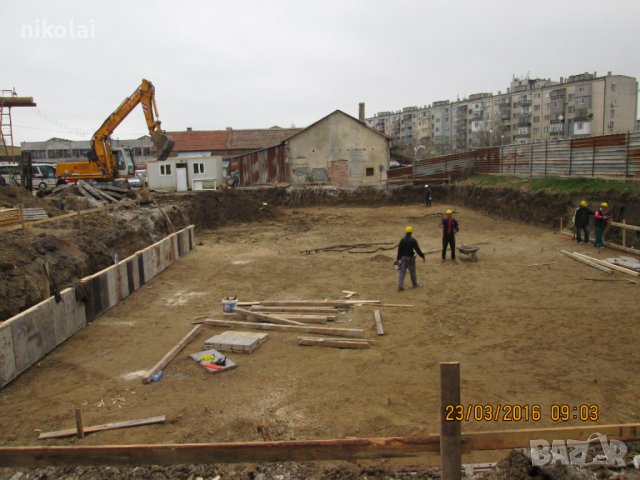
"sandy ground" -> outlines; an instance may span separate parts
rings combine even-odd
[[[541,421],[464,422],[463,431],[580,425],[640,422],[638,324],[638,285],[616,281],[590,281],[585,279],[627,279],[621,273],[610,277],[561,255],[560,249],[580,250],[604,257],[616,254],[576,244],[549,229],[498,220],[458,207],[456,214],[461,226],[458,243],[490,242],[480,247],[478,262],[440,263],[439,253],[427,255],[427,263],[417,262],[420,288],[397,292],[397,273],[391,269],[396,250],[364,254],[323,252],[306,256],[299,251],[336,244],[397,242],[409,224],[424,251],[439,246],[438,216],[429,215],[444,209],[436,205],[428,209],[419,206],[367,208],[303,208],[285,211],[277,219],[196,233],[197,249],[68,341],[0,392],[0,445],[34,445],[168,443],[262,440],[262,426],[277,440],[425,434],[438,432],[439,361],[460,361],[463,404],[541,405]],[[297,334],[271,331],[268,341],[251,355],[230,354],[239,368],[213,377],[186,357],[202,349],[205,339],[229,329],[208,326],[167,368],[161,382],[143,385],[139,377],[192,328],[191,322],[202,314],[222,319],[220,298],[231,293],[244,300],[341,298],[341,289],[358,291],[357,299],[375,299],[394,304],[413,304],[413,308],[381,307],[386,336],[376,337],[371,306],[351,309],[335,326],[361,328],[377,342],[369,351],[297,346]],[[74,427],[73,408],[82,407],[87,425],[167,414],[167,424],[101,432],[82,439],[36,440],[38,432]],[[549,411],[553,403],[598,405],[599,422],[553,422]],[[527,264],[557,262],[547,267]]]

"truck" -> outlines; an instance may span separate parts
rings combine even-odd
[[[88,160],[76,162],[59,162],[56,167],[56,176],[72,182],[82,179],[102,182],[106,182],[121,178],[126,179],[133,176],[136,168],[131,149],[127,148],[116,148],[111,146],[111,134],[138,104],[141,104],[144,114],[151,140],[157,152],[157,160],[165,160],[170,154],[175,143],[161,128],[155,97],[155,88],[150,81],[143,79],[141,84],[130,96],[126,98],[95,132],[92,137]]]

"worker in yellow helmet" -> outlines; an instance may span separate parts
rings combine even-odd
[[[425,263],[425,255],[421,250],[416,239],[412,237],[413,231],[413,227],[409,226],[405,228],[405,237],[401,239],[398,246],[397,257],[395,264],[400,266],[400,270],[398,291],[403,291],[405,287],[403,287],[406,270],[409,269],[411,279],[413,288],[420,287],[417,281],[417,277],[415,263],[415,254],[419,255]]]
[[[459,230],[459,223],[452,217],[453,211],[448,209],[445,214],[446,216],[440,221],[440,227],[443,231],[442,246],[442,257],[441,261],[445,263],[447,246],[450,246],[452,262],[456,263],[455,244],[455,235]]]
[[[593,216],[594,212],[588,208],[586,200],[582,200],[579,207],[575,211],[573,219],[575,227],[575,238],[578,244],[589,244],[589,216]],[[584,243],[582,240],[582,233],[584,233]]]
[[[604,248],[603,237],[603,232],[606,227],[610,217],[608,210],[608,202],[602,202],[600,207],[596,211],[594,215],[595,231],[595,242],[594,246],[597,248]]]

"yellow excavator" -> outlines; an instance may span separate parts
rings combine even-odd
[[[59,162],[56,167],[56,176],[72,181],[81,179],[95,180],[101,182],[133,176],[135,172],[135,164],[130,148],[112,148],[110,135],[139,103],[142,107],[151,139],[157,153],[158,160],[165,160],[171,152],[175,143],[161,128],[161,122],[157,119],[158,115],[155,97],[155,89],[150,81],[143,79],[141,84],[132,95],[126,98],[120,105],[105,121],[92,137],[88,160],[76,162]]]

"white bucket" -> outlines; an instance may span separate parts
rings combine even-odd
[[[228,315],[234,315],[235,313],[235,309],[238,303],[238,299],[228,300],[222,299],[221,304],[222,302],[222,306],[223,314]]]

